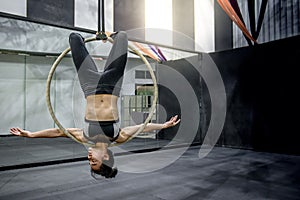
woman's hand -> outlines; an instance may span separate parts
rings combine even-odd
[[[10,129],[10,133],[17,136],[28,137],[30,137],[30,133],[32,133],[30,131],[26,131],[17,127],[18,128],[12,128]]]
[[[178,118],[178,115],[177,115],[173,117],[168,121],[163,124],[163,129],[172,127],[177,125],[180,121],[181,120],[176,118]]]

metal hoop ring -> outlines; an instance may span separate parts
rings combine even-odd
[[[93,144],[80,141],[77,139],[64,128],[59,121],[56,116],[53,110],[53,108],[51,102],[50,94],[51,86],[51,82],[56,69],[58,65],[67,53],[69,53],[71,49],[69,47],[63,51],[55,61],[52,66],[48,75],[46,89],[46,101],[49,112],[51,116],[55,123],[61,131],[69,137],[77,142],[87,146],[93,146]],[[132,139],[136,136],[142,132],[153,116],[154,112],[155,112],[158,96],[158,89],[156,77],[150,64],[143,54],[142,54],[130,45],[128,45],[128,49],[129,49],[136,53],[143,61],[146,65],[151,76],[153,82],[154,88],[154,97],[150,112],[143,124],[134,135],[131,136],[126,142]],[[95,36],[90,38],[87,38],[83,41],[86,43],[97,40]],[[116,146],[120,144],[121,143],[113,143],[109,146]],[[108,38],[108,40],[112,43],[113,43],[113,39],[112,38]]]

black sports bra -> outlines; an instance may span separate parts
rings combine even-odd
[[[88,136],[84,133],[85,138],[93,142],[114,142],[118,137],[120,133],[120,130],[118,121],[104,121],[106,122],[98,121],[94,121],[86,120],[84,121],[88,122]]]

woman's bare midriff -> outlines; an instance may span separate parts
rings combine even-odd
[[[85,118],[88,120],[95,121],[109,121],[118,120],[119,116],[118,117],[118,112],[117,103],[118,97],[114,95],[106,94],[98,94],[96,95],[91,95],[86,98],[87,103],[86,108]]]

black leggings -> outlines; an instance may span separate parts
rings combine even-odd
[[[101,94],[111,94],[119,96],[122,85],[124,72],[127,59],[127,55],[128,41],[126,32],[121,31],[111,36],[114,40],[111,50],[107,59],[103,73],[98,72],[96,65],[90,55],[85,46],[84,39],[80,34],[76,33],[71,33],[69,37],[69,41],[74,64],[75,64],[77,71],[80,84],[85,96],[86,97],[90,95]]]
[[[105,122],[91,121],[87,120],[85,121],[89,123],[88,130],[88,137],[86,134],[85,136],[87,139],[96,143],[97,142],[103,141],[103,137],[100,136],[103,135],[104,135],[108,137],[108,140],[106,137],[104,140],[111,142],[115,141],[118,138],[120,130],[118,122],[114,121]]]

